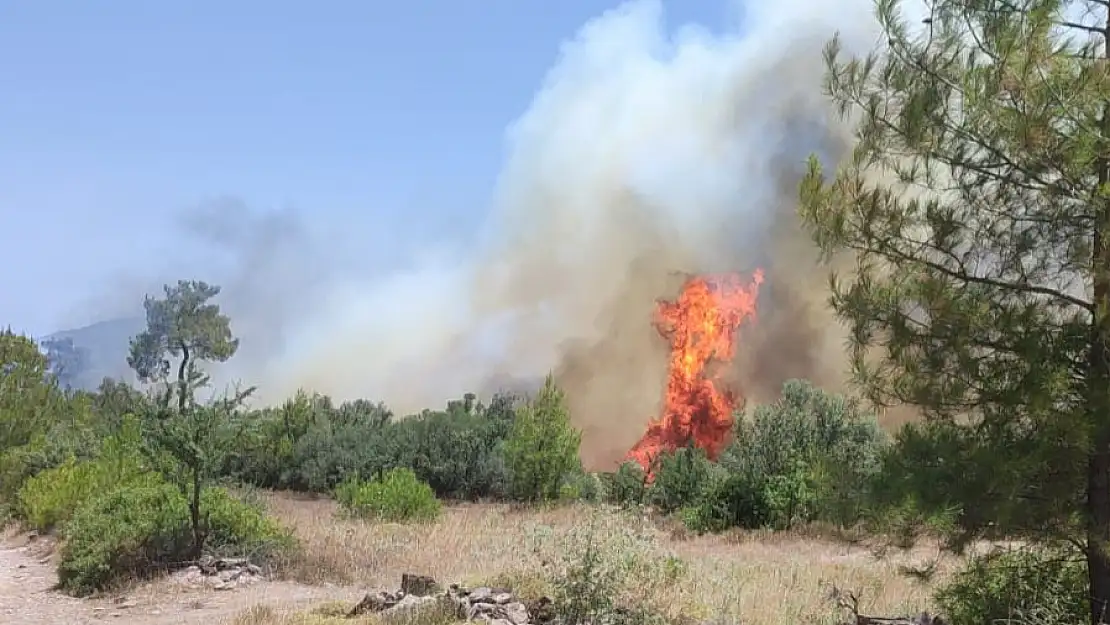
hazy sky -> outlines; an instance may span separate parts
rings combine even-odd
[[[526,110],[563,43],[586,21],[619,3],[596,0],[488,0],[474,3],[424,0],[394,3],[343,0],[315,3],[294,0],[65,2],[45,0],[0,0],[0,263],[0,323],[35,334],[52,331],[73,318],[75,307],[119,273],[139,274],[175,251],[174,214],[218,197],[238,197],[255,211],[294,208],[367,263],[383,263],[422,237],[469,237],[488,205],[501,164],[505,127]],[[722,0],[667,1],[668,20],[699,22],[713,29],[742,13]]]

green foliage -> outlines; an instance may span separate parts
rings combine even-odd
[[[49,363],[35,342],[29,338],[5,329],[0,332],[0,451],[29,444],[38,435],[46,433],[66,410],[66,397],[58,388],[49,370]]]
[[[1110,214],[1107,103],[1110,93],[1105,43],[1106,13],[1097,2],[1044,0],[1000,3],[932,2],[926,37],[908,22],[898,0],[881,0],[877,7],[885,45],[861,57],[845,55],[836,39],[827,47],[827,90],[836,107],[855,122],[857,142],[853,150],[828,173],[814,156],[801,187],[801,216],[826,258],[852,258],[850,273],[832,277],[831,307],[849,331],[854,379],[878,405],[910,404],[935,424],[900,442],[915,452],[930,446],[940,454],[924,470],[944,479],[931,485],[925,477],[905,479],[920,500],[947,503],[943,490],[963,468],[972,480],[953,496],[961,506],[960,543],[984,529],[1053,542],[1062,536],[1087,543],[1094,619],[1110,601],[1110,503],[1105,476],[1110,469]],[[978,503],[963,495],[973,487],[985,496]]]
[[[661,456],[648,494],[648,501],[664,513],[670,513],[700,501],[705,493],[707,488],[717,477],[715,472],[716,466],[708,460],[704,451],[694,447],[687,447]]]
[[[364,481],[355,476],[349,478],[335,488],[335,498],[348,514],[360,518],[391,522],[435,520],[440,514],[443,507],[428,484],[420,480],[410,468],[392,469],[371,481]]]
[[[28,444],[10,448],[0,453],[0,499],[14,503],[19,490],[29,478],[47,469],[58,466],[72,458],[79,461],[96,457],[96,434],[87,427],[72,427],[67,424],[56,424],[48,432],[36,435]]]
[[[1036,439],[1024,435],[1016,436],[988,428],[936,421],[922,424],[909,424],[897,434],[895,442],[882,457],[882,469],[872,491],[880,519],[891,519],[890,510],[906,512],[905,521],[942,527],[951,545],[959,549],[980,537],[991,538],[1064,539],[1080,531],[1078,519],[1069,519],[1060,511],[1036,504],[1036,494],[1044,485],[1035,482],[1041,475],[1042,463],[1051,461],[1051,452],[1047,457],[1036,450],[1047,451]],[[1068,464],[1057,464],[1058,470],[1068,472],[1076,469]],[[906,525],[904,533],[912,533],[913,525]]]
[[[764,527],[788,528],[796,524],[819,520],[841,523],[856,522],[864,512],[886,440],[873,416],[862,411],[854,402],[838,395],[828,394],[804,382],[793,380],[784,385],[782,397],[774,403],[758,407],[751,419],[738,419],[734,438],[718,463],[711,463],[699,449],[682,449],[662,456],[646,495],[647,501],[665,512],[679,511],[684,522],[694,531],[718,531],[731,527],[759,528]],[[620,478],[624,501],[636,501],[640,494],[634,472]]]
[[[196,391],[208,385],[209,378],[198,366],[201,361],[225,362],[237,351],[239,343],[232,336],[229,318],[220,312],[219,306],[208,301],[219,294],[220,288],[203,282],[182,280],[175,286],[166,285],[164,298],[146,297],[145,302],[147,328],[131,341],[128,362],[142,382],[162,384],[156,400],[144,414],[147,437],[152,444],[151,457],[163,474],[175,480],[182,492],[188,496],[194,556],[203,552],[205,535],[202,529],[202,493],[207,482],[223,464],[229,441],[227,434],[241,407],[254,389],[249,388],[201,406],[195,399]],[[169,382],[171,358],[179,359],[176,381]]]
[[[207,488],[202,492],[201,505],[204,514],[203,523],[206,550],[211,553],[224,555],[249,556],[254,563],[262,564],[290,553],[297,545],[291,532],[272,519],[261,504],[252,504],[234,496],[225,488]]]
[[[74,456],[68,457],[63,463],[33,475],[23,483],[15,499],[18,513],[29,526],[40,531],[48,531],[63,524],[85,500],[112,487],[140,479],[148,474],[141,455],[141,433],[137,422],[131,418],[118,433],[103,439],[99,452],[94,459],[79,460]]]
[[[646,503],[648,493],[647,478],[644,470],[637,462],[623,462],[616,472],[604,475],[602,479],[604,496],[606,502],[623,507],[637,506]]]
[[[708,484],[702,496],[680,510],[680,518],[689,529],[698,532],[719,532],[733,527],[750,528],[760,528],[773,525],[775,517],[762,484],[743,474],[727,474],[719,477]]]
[[[762,490],[765,504],[770,511],[772,526],[788,527],[796,523],[820,520],[838,523],[852,523],[861,517],[868,500],[872,482],[879,471],[882,454],[888,443],[874,416],[861,409],[856,402],[841,395],[826,393],[804,381],[790,380],[784,384],[781,398],[773,403],[757,407],[750,419],[738,419],[734,439],[719,462],[731,472],[745,476],[744,480]]]
[[[600,476],[580,470],[572,473],[564,478],[564,482],[560,487],[558,500],[562,503],[580,501],[592,503],[601,503],[604,487]]]
[[[446,412],[429,412],[401,420],[386,431],[393,449],[392,466],[411,468],[421,479],[429,483],[439,497],[457,499],[476,499],[480,497],[502,497],[508,494],[509,474],[502,449],[513,424],[510,405],[500,412],[484,413],[479,406],[466,407],[464,402],[451,403]]]
[[[192,554],[193,542],[189,501],[174,485],[153,479],[114,488],[89,500],[77,509],[67,527],[67,539],[62,548],[58,572],[61,587],[78,595],[104,589],[127,576],[145,577],[186,559]],[[216,554],[249,554],[255,557],[277,554],[293,546],[291,535],[266,517],[261,509],[236,500],[222,489],[209,489],[202,493],[203,508],[206,512],[202,529],[209,538],[209,548],[218,547]]]
[[[71,593],[79,595],[106,588],[125,575],[145,576],[154,572],[160,563],[173,562],[182,559],[191,541],[188,525],[188,505],[179,490],[168,484],[127,485],[98,496],[77,509],[68,525],[67,539],[62,548],[58,572],[61,587]]]
[[[351,474],[374,475],[391,468],[406,466],[431,485],[439,498],[474,500],[482,498],[502,498],[507,494],[509,479],[501,450],[514,418],[515,397],[503,394],[495,395],[488,406],[477,402],[473,395],[449,403],[446,411],[429,411],[396,420],[385,406],[363,400],[332,406],[326,397],[301,395],[281,408],[258,411],[241,419],[234,450],[226,459],[224,473],[257,486],[327,492]]]
[[[234,447],[224,456],[220,474],[260,487],[305,490],[307,486],[296,452],[299,444],[311,430],[319,424],[328,422],[334,410],[329,398],[299,390],[295,396],[278,408],[268,408],[246,415],[238,421]],[[315,486],[322,491],[332,485],[322,483]]]
[[[165,285],[163,298],[148,296],[144,300],[147,328],[131,340],[128,363],[143,382],[160,382],[169,379],[172,358],[180,359],[178,382],[184,384],[187,365],[196,360],[222,362],[228,360],[238,350],[239,341],[232,337],[229,318],[220,312],[219,305],[209,302],[220,293],[220,287],[200,281],[179,280],[175,286]]]
[[[518,407],[509,437],[504,448],[505,460],[511,474],[513,496],[522,501],[540,501],[556,499],[563,479],[580,467],[579,452],[581,433],[571,425],[563,391],[556,387],[553,376],[548,375],[543,387],[535,398]]]
[[[1082,557],[1073,550],[1024,548],[1010,551],[999,551],[974,558],[936,593],[936,600],[952,625],[981,625],[985,623],[1050,623],[1064,625],[1078,625],[1088,622],[1089,607],[1087,573]]]

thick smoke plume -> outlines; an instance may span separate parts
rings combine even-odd
[[[665,377],[665,345],[651,324],[655,299],[676,295],[685,274],[766,269],[758,323],[743,334],[732,380],[752,402],[775,398],[785,378],[804,377],[833,388],[844,382],[843,336],[826,307],[828,274],[796,220],[797,183],[806,157],[815,151],[830,160],[844,155],[851,131],[835,117],[822,93],[822,47],[839,30],[848,51],[867,52],[878,34],[870,2],[749,2],[743,5],[742,31],[714,33],[694,25],[668,25],[659,0],[630,2],[589,22],[563,48],[528,110],[508,130],[506,159],[482,239],[461,251],[423,259],[411,269],[374,280],[320,279],[322,269],[303,263],[312,257],[309,244],[298,253],[293,227],[272,226],[270,240],[236,241],[224,233],[254,229],[205,220],[208,240],[261,253],[239,255],[233,274],[244,278],[222,283],[245,352],[222,373],[258,384],[263,401],[280,401],[301,386],[343,399],[361,397],[383,400],[402,413],[436,406],[467,391],[489,392],[513,380],[534,380],[553,370],[567,391],[577,424],[585,429],[583,457],[597,467],[617,460],[635,441],[659,408]]]
[[[320,322],[275,370],[285,381],[273,388],[281,393],[300,383],[338,396],[378,396],[403,410],[439,404],[444,398],[513,377],[534,378],[553,370],[568,393],[575,419],[585,430],[583,455],[596,465],[615,460],[639,437],[647,420],[658,414],[665,375],[665,345],[651,325],[654,300],[676,294],[685,273],[747,271],[762,265],[768,274],[758,326],[747,331],[733,379],[753,401],[775,397],[785,378],[805,377],[826,385],[841,384],[845,362],[840,334],[826,308],[826,270],[816,267],[814,249],[796,225],[797,182],[806,156],[815,151],[834,159],[846,149],[848,134],[821,93],[823,45],[839,30],[850,50],[868,50],[875,36],[870,2],[748,3],[743,32],[716,34],[692,25],[669,30],[659,1],[628,3],[589,22],[564,48],[528,111],[508,131],[508,152],[483,246],[463,262],[432,263],[415,272],[344,294],[329,308],[338,314]]]

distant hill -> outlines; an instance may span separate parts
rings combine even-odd
[[[44,341],[55,339],[71,339],[76,347],[85,351],[88,365],[75,375],[73,383],[77,388],[91,390],[97,388],[104,377],[128,378],[130,374],[127,359],[130,338],[142,331],[145,325],[145,319],[141,317],[113,319],[95,323],[84,327],[56,332],[40,339]]]

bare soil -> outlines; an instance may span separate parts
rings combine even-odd
[[[287,582],[262,582],[232,590],[215,590],[180,586],[169,580],[135,586],[125,592],[106,597],[79,599],[68,596],[54,589],[57,583],[54,545],[52,539],[9,533],[0,536],[0,622],[22,625],[82,625],[108,622],[121,625],[215,624],[225,622],[256,605],[263,604],[285,611],[303,610],[324,600],[358,601],[358,591],[334,586],[312,586]]]

